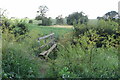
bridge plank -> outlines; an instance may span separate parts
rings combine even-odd
[[[56,42],[47,52],[46,57],[47,57],[52,50],[57,46]]]
[[[43,56],[47,54],[48,51],[45,51],[41,53],[40,52],[39,56]]]

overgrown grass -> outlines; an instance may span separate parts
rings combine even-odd
[[[117,56],[118,54],[118,47],[120,38],[118,29],[118,25],[116,23],[109,21],[107,22],[103,21],[99,22],[99,26],[96,26],[96,22],[93,21],[89,27],[89,25],[79,24],[74,27],[78,30],[74,30],[71,28],[58,28],[46,26],[38,26],[34,24],[28,24],[28,26],[29,32],[25,35],[20,35],[15,37],[14,34],[10,33],[10,31],[5,30],[5,31],[2,35],[3,39],[1,40],[3,41],[2,45],[2,51],[3,61],[2,65],[3,71],[3,78],[46,78],[44,77],[51,78],[101,78],[116,78],[120,76],[118,73],[119,72],[118,67],[119,57]],[[53,32],[55,33],[55,37],[57,41],[57,48],[51,52],[50,56],[49,54],[50,59],[46,60],[41,60],[38,56],[38,55],[41,51],[39,48],[40,46],[37,41],[37,38],[51,33]],[[100,31],[104,30],[103,31],[108,33],[105,29],[107,30],[110,29],[112,33],[108,35],[103,33],[102,32],[98,34],[98,30]],[[97,47],[96,44],[101,42],[105,44],[104,45]],[[116,37],[113,31],[114,31],[118,34]],[[103,41],[100,40],[103,39]]]
[[[61,36],[61,38],[64,34],[72,31],[72,29],[62,28],[55,28],[47,26],[39,26],[32,24],[28,24],[26,23],[19,27],[21,27],[25,25],[27,25],[29,32],[24,35],[16,35],[16,37],[14,33],[10,33],[15,29],[7,29],[10,28],[12,26],[14,27],[12,23],[9,23],[9,26],[5,25],[3,26],[4,30],[2,36],[2,58],[3,56],[2,63],[2,70],[3,68],[2,74],[3,78],[38,78],[45,77],[46,74],[46,70],[49,69],[49,64],[52,64],[41,60],[38,56],[39,53],[40,55],[41,50],[39,49],[40,45],[39,45],[37,40],[38,38],[43,36],[54,32],[55,33],[55,37],[58,38]],[[11,20],[8,20],[8,22],[11,22]],[[18,20],[13,21],[14,22]],[[4,28],[7,27],[9,28]],[[42,42],[41,45],[43,44]]]
[[[6,78],[39,78],[43,77],[43,73],[39,70],[42,70],[43,66],[42,68],[41,65],[44,66],[44,64],[45,64],[47,63],[43,61],[38,57],[35,55],[38,54],[39,54],[39,47],[38,43],[36,39],[38,36],[39,35],[30,33],[27,35],[31,35],[28,37],[26,36],[23,40],[19,41],[17,41],[16,36],[15,38],[13,34],[11,34],[6,30],[2,36],[3,37],[2,40],[2,70],[3,68],[2,75],[3,79]],[[18,36],[21,37],[23,36]],[[30,37],[31,36],[33,37]]]
[[[112,78],[110,77],[115,78],[117,78],[119,76],[118,73],[118,62],[119,62],[117,54],[118,54],[117,49],[113,47],[109,48],[97,48],[89,49],[86,53],[84,50],[79,44],[75,46],[73,45],[69,45],[69,44],[66,46],[60,45],[59,48],[58,55],[52,66],[51,64],[51,69],[53,66],[54,70],[55,71],[50,71],[50,73],[48,74],[57,74],[55,75],[53,76],[55,77],[63,77],[63,76],[67,78],[77,78],[75,77],[82,78],[80,77],[85,78]],[[52,76],[54,75],[49,75],[50,78],[51,76],[54,77]]]
[[[79,24],[75,25],[75,34],[77,34],[77,36],[73,35],[73,39],[72,39],[69,37],[61,39],[60,44],[58,44],[57,58],[54,60],[52,66],[51,64],[51,69],[48,76],[51,77],[59,77],[74,78],[78,77],[79,78],[117,78],[120,76],[119,73],[119,64],[118,47],[120,39],[118,27],[119,27],[117,23],[112,21],[106,21],[102,20],[102,21],[97,22],[97,27],[96,24],[94,24],[89,25]],[[49,75],[51,74],[56,74],[54,75]],[[117,36],[116,34],[117,32]]]

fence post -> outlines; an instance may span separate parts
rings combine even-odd
[[[38,44],[40,47],[40,40],[38,38]]]
[[[44,43],[46,43],[46,39],[44,39]]]

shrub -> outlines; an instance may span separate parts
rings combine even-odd
[[[3,34],[5,30],[8,29],[10,33],[14,34],[15,36],[16,37],[20,35],[24,35],[27,34],[28,30],[28,26],[26,22],[23,20],[16,20],[18,19],[12,20],[5,18],[3,21],[3,25],[2,26]]]
[[[107,45],[108,44],[114,47],[116,47],[120,44],[118,40],[119,40],[119,34],[120,36],[119,31],[119,27],[117,23],[112,21],[107,21],[102,20],[98,21],[97,25],[90,25],[80,24],[76,24],[74,25],[75,35],[78,39],[81,38],[81,37],[86,35],[86,38],[90,39],[88,40],[94,42],[96,45],[96,47],[102,47],[102,46],[106,47]],[[73,42],[76,42],[74,39]],[[89,41],[88,44],[86,45],[89,45]]]

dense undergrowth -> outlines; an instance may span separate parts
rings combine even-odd
[[[57,58],[54,61],[54,67],[52,64],[52,66],[54,69],[54,71],[51,70],[50,72],[52,72],[49,74],[55,74],[54,76],[60,77],[73,78],[112,78],[116,78],[120,77],[119,72],[119,59],[120,37],[120,33],[119,28],[120,30],[119,24],[115,22],[110,20],[107,21],[102,20],[98,21],[96,26],[94,25],[76,24],[74,26],[74,34],[69,33],[67,34],[72,36],[70,37],[67,36],[63,39],[62,37],[60,41],[59,40],[60,44],[58,46]],[[50,75],[49,77],[51,77]]]
[[[101,20],[97,22],[97,27],[96,25],[74,24],[74,31],[66,31],[63,36],[58,36],[57,41],[57,48],[48,56],[51,58],[46,61],[40,59],[37,55],[41,52],[39,49],[39,45],[37,41],[38,36],[43,36],[44,33],[40,33],[40,29],[39,31],[38,28],[34,29],[31,28],[29,32],[27,32],[23,35],[19,34],[20,35],[15,35],[14,33],[10,33],[15,30],[13,29],[11,30],[7,27],[4,31],[2,35],[2,55],[3,59],[2,60],[3,78],[32,78],[30,77],[39,78],[116,78],[120,77],[119,66],[119,62],[120,34],[120,29],[118,23],[115,22],[110,20],[108,21]],[[60,31],[62,32],[56,32],[58,35],[63,33],[65,31]]]

